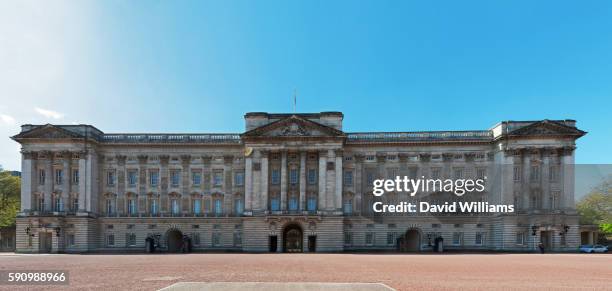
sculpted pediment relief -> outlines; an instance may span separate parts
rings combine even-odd
[[[49,124],[42,126],[38,127],[26,132],[23,132],[13,137],[17,139],[28,138],[53,139],[78,138],[84,137],[73,132],[57,127]]]
[[[577,136],[581,136],[585,134],[585,132],[573,127],[569,126],[556,122],[548,120],[543,121],[534,123],[530,125],[514,130],[509,133],[510,136],[557,136],[562,135]]]
[[[288,137],[337,136],[344,136],[343,132],[334,128],[305,119],[295,115],[293,116],[267,124],[244,133],[243,137]]]

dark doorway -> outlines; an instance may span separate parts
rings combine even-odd
[[[552,247],[552,231],[541,231],[540,234],[541,238],[541,242],[546,250],[550,250]]]
[[[286,227],[283,233],[283,248],[284,252],[290,253],[303,252],[303,234],[302,229],[297,225],[293,224]]]
[[[42,253],[50,253],[52,249],[52,233],[50,232],[39,232],[39,252]]]
[[[183,236],[181,232],[179,230],[173,229],[174,230],[169,230],[167,233],[167,240],[168,252],[179,252],[182,250],[183,240]]]
[[[316,252],[316,236],[308,236],[308,251],[311,252]]]
[[[403,251],[410,252],[416,252],[420,251],[420,234],[418,230],[416,229],[411,229],[406,232],[404,242]]]
[[[269,252],[277,252],[278,247],[277,240],[278,242],[278,237],[276,236],[269,236]]]

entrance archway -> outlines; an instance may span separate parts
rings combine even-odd
[[[167,232],[167,242],[168,252],[179,252],[182,250],[183,238],[182,232],[176,229],[172,229]]]
[[[289,253],[303,252],[303,232],[300,226],[295,224],[291,224],[286,227],[283,232],[283,251]]]
[[[404,246],[403,250],[407,252],[416,252],[420,251],[420,244],[421,240],[420,233],[417,229],[409,229],[406,233],[404,239]]]

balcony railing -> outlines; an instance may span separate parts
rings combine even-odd
[[[240,134],[106,134],[102,136],[102,141],[106,143],[219,143],[224,144],[228,143],[235,144],[241,144]]]
[[[457,141],[466,140],[487,141],[492,140],[493,136],[492,132],[487,130],[479,130],[477,131],[441,131],[419,132],[374,132],[352,133],[348,133],[347,136],[348,142],[389,142],[434,141]]]

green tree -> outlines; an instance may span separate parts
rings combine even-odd
[[[580,224],[598,224],[603,232],[608,234],[612,234],[612,177],[610,177],[596,187],[588,194],[577,203],[577,210],[580,215]]]
[[[20,188],[21,178],[14,176],[12,176],[10,171],[3,171],[0,166],[0,228],[14,225],[16,216],[20,208]]]

